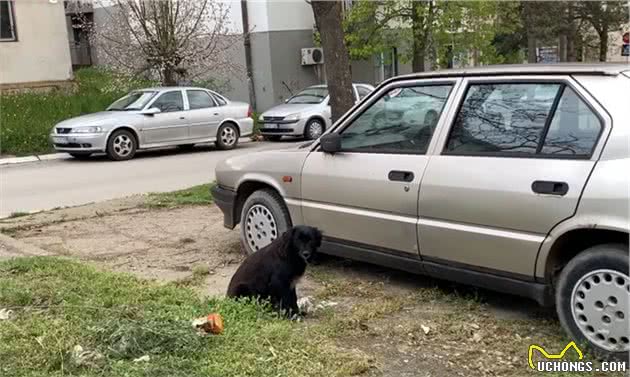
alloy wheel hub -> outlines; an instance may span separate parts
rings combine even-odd
[[[605,350],[617,352],[630,350],[629,331],[628,322],[630,299],[630,277],[618,271],[606,269],[600,269],[587,274],[578,281],[573,290],[571,300],[572,313],[576,324],[582,333],[587,339]]]
[[[120,156],[125,156],[129,154],[131,152],[132,148],[132,142],[128,136],[126,135],[118,135],[114,140],[113,145],[114,151]]]
[[[249,246],[252,250],[257,251],[270,243],[277,238],[278,234],[276,222],[270,210],[262,204],[256,204],[250,208],[246,215],[245,232],[246,239]]]
[[[236,139],[236,133],[232,127],[224,127],[221,133],[221,138],[222,142],[226,145],[233,145]]]

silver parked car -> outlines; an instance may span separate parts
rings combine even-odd
[[[259,118],[260,131],[265,139],[275,141],[280,140],[282,136],[302,136],[310,140],[318,138],[331,126],[331,115],[327,85],[316,85],[307,88],[287,99],[285,103],[274,107],[261,114]],[[373,86],[366,84],[352,84],[356,103],[374,90]]]
[[[401,76],[384,82],[317,141],[296,148],[231,157],[216,167],[217,186],[213,190],[216,202],[224,214],[225,227],[234,228],[239,222],[243,246],[249,254],[261,249],[293,225],[302,224],[318,227],[324,234],[323,252],[532,298],[544,305],[554,305],[564,329],[577,344],[587,343],[599,354],[627,357],[630,346],[629,208],[630,124],[630,67],[626,65],[528,65],[476,68]]]
[[[86,158],[96,152],[105,152],[111,160],[127,160],[132,158],[138,149],[144,149],[168,146],[179,146],[187,149],[197,143],[214,142],[219,149],[231,149],[237,146],[239,137],[250,135],[253,128],[252,109],[247,103],[231,101],[217,93],[208,89],[189,87],[162,87],[136,90],[110,105],[106,111],[76,117],[58,123],[51,131],[50,138],[56,151],[67,152],[77,158]]]

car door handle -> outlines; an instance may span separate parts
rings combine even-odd
[[[564,196],[568,193],[569,187],[566,182],[548,181],[534,181],[531,186],[533,193]]]
[[[413,172],[407,171],[403,171],[391,170],[388,175],[388,179],[391,181],[396,181],[409,182],[413,181],[414,177],[414,176]]]

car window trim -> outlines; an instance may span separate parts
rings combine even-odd
[[[446,79],[437,81],[433,80],[429,81],[421,80],[407,81],[399,83],[395,82],[385,86],[381,89],[372,91],[360,102],[361,104],[368,103],[360,110],[353,114],[348,118],[342,124],[331,131],[340,134],[353,124],[354,121],[370,108],[392,89],[423,86],[425,87],[432,86],[451,86],[447,97],[438,118],[438,124],[435,128],[431,137],[433,140],[439,128],[439,122],[442,118],[447,104],[453,95],[457,92],[456,88],[458,79]],[[338,153],[359,153],[382,154],[426,155],[428,154],[430,144],[432,140],[429,140],[429,144],[424,152],[416,151],[406,151],[376,150],[372,151],[365,149],[356,149],[352,148],[346,149],[341,149]],[[321,147],[318,145],[314,151],[322,152]]]
[[[511,80],[504,77],[493,79],[473,77],[468,77],[464,84],[463,93],[459,99],[455,112],[448,127],[448,132],[439,155],[450,156],[481,157],[520,158],[555,159],[578,160],[587,160],[592,159],[593,154],[600,142],[600,138],[604,131],[606,122],[600,112],[595,109],[590,100],[583,96],[567,78],[518,78]],[[486,84],[557,84],[561,86],[556,94],[557,99],[558,92],[564,93],[565,88],[568,86],[599,120],[600,128],[594,143],[588,155],[584,154],[578,155],[561,155],[553,154],[516,152],[512,153],[508,152],[483,152],[479,153],[469,152],[453,152],[446,149],[454,128],[455,123],[460,112],[469,90],[472,85],[483,85]],[[546,123],[552,121],[558,108],[551,107]],[[544,138],[540,138],[537,148],[544,144]]]

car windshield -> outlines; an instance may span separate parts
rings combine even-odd
[[[135,91],[130,93],[124,97],[116,101],[108,107],[107,111],[121,111],[140,110],[155,96],[157,92],[153,91]]]
[[[328,95],[328,89],[325,87],[311,87],[306,89],[291,97],[286,103],[293,104],[317,104],[323,102]]]

